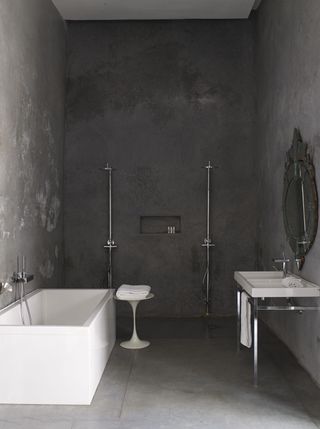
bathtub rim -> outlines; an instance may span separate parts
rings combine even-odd
[[[65,290],[72,291],[93,290],[105,291],[105,293],[97,304],[92,311],[90,315],[82,325],[74,325],[70,324],[60,325],[56,325],[52,324],[48,325],[41,325],[37,324],[31,325],[2,325],[0,322],[0,334],[13,333],[19,334],[18,331],[28,329],[34,331],[39,331],[39,334],[43,334],[43,331],[51,329],[52,330],[56,329],[60,331],[64,330],[66,334],[74,334],[74,329],[83,330],[85,333],[95,319],[102,310],[104,306],[109,300],[114,298],[115,289],[93,288],[38,288],[25,295],[26,299],[30,298],[35,295],[43,291],[52,290],[56,290],[60,292]],[[0,310],[0,316],[4,313],[9,311],[20,304],[18,299]],[[61,335],[62,331],[57,334]],[[16,332],[12,331],[16,329]],[[8,332],[5,331],[8,329]]]

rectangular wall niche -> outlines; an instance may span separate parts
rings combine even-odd
[[[174,235],[172,234],[168,234],[168,227],[175,227],[175,233],[181,233],[181,216],[140,216],[140,234],[163,234]]]

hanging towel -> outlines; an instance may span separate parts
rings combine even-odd
[[[242,292],[241,297],[241,328],[240,343],[249,348],[251,347],[252,343],[251,319],[251,305],[249,301],[249,297],[246,292]]]
[[[118,289],[116,293],[116,296],[121,299],[142,299],[146,298],[149,294],[151,289],[151,287],[147,285],[132,285],[122,284]]]

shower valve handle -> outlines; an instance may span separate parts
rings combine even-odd
[[[117,245],[116,245],[114,240],[112,240],[108,239],[106,245],[104,245],[104,248],[110,249],[115,248],[117,248]]]
[[[211,242],[211,239],[209,239],[205,238],[203,244],[202,242],[202,247],[215,247],[215,244]]]

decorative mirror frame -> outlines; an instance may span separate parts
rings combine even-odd
[[[284,222],[287,238],[291,248],[295,255],[296,264],[298,269],[302,269],[306,256],[313,244],[316,237],[318,225],[318,196],[315,178],[315,170],[308,148],[308,144],[303,141],[299,129],[295,128],[291,147],[287,153],[287,158],[285,166],[283,193],[283,214]],[[296,236],[292,233],[292,229],[288,221],[288,211],[286,203],[290,184],[300,178],[302,185],[302,208],[304,227],[304,236]],[[304,198],[305,193],[303,188],[304,182],[302,175],[303,168],[304,175],[309,175],[309,187],[308,192],[311,197],[307,202],[307,209]],[[310,217],[308,224],[306,224],[306,210],[308,210]]]

